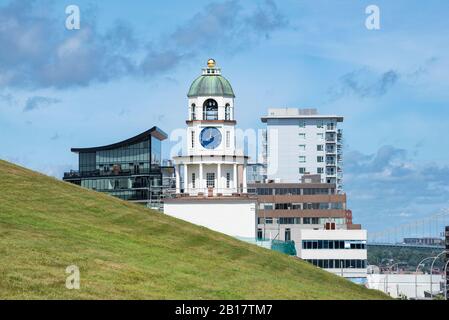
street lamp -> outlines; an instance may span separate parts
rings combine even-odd
[[[447,292],[448,290],[447,281],[448,283],[447,276],[447,270],[449,263],[449,259],[446,263],[444,270],[445,282],[444,280],[445,284],[445,299],[448,300]]]
[[[444,250],[435,257],[432,263],[431,268],[430,287],[430,295],[432,300],[433,298],[433,278],[432,280],[434,264],[439,257],[444,254],[449,252],[449,250]]]
[[[344,266],[344,260],[342,259],[340,260],[341,270],[341,277],[344,277],[344,270],[343,272]]]
[[[417,274],[420,267],[426,265],[423,263],[427,260],[434,259],[437,257],[428,257],[421,260],[421,261],[417,266],[415,273],[415,297],[418,298],[418,291],[417,278]],[[432,278],[432,275],[431,276]]]
[[[388,278],[389,272],[386,275],[386,293],[389,294],[388,286],[389,286]],[[396,263],[389,267],[388,269],[391,273],[392,268],[396,265],[398,265],[401,263],[399,262],[397,263]]]
[[[397,262],[399,263],[396,263],[391,266],[390,266],[389,270],[392,271],[393,268],[396,264],[397,266],[397,270],[399,268],[399,264],[402,262]]]
[[[393,264],[389,267],[388,268],[387,276],[385,278],[386,282],[386,286],[385,291],[389,296],[390,294],[388,288],[389,283],[388,282],[388,276],[391,271],[391,268],[398,264],[399,264],[399,262],[395,262],[397,263]]]

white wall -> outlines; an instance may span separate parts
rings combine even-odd
[[[367,277],[367,284],[368,288],[382,291],[395,298],[399,297],[400,294],[404,294],[408,298],[424,298],[424,291],[430,292],[430,274],[424,275],[400,274],[369,274]],[[440,284],[443,280],[443,276],[439,275],[432,275],[433,287],[434,293],[440,289]]]
[[[187,201],[180,201],[166,202],[164,205],[164,213],[177,218],[232,236],[237,237],[255,238],[257,236],[256,231],[256,202],[244,201],[232,201],[228,200],[224,201],[217,200],[211,201]]]

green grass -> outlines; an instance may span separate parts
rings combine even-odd
[[[381,293],[366,289],[293,258],[279,253],[241,242],[232,238],[96,192],[86,190],[28,170],[0,160],[0,299],[383,299],[387,297]],[[65,268],[70,265],[78,265],[81,273],[81,290],[68,290],[65,286],[66,277]]]

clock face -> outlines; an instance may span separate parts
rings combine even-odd
[[[214,149],[218,147],[221,144],[222,138],[221,132],[216,128],[214,127],[207,127],[202,130],[200,136],[200,141],[202,146],[207,149]]]

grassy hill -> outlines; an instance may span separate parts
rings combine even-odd
[[[86,190],[28,170],[0,160],[0,299],[270,299],[386,299],[380,292],[368,290],[291,257],[238,241],[232,238],[96,192]],[[69,290],[65,288],[66,275],[65,270],[68,265],[78,265],[81,273],[81,290]]]

